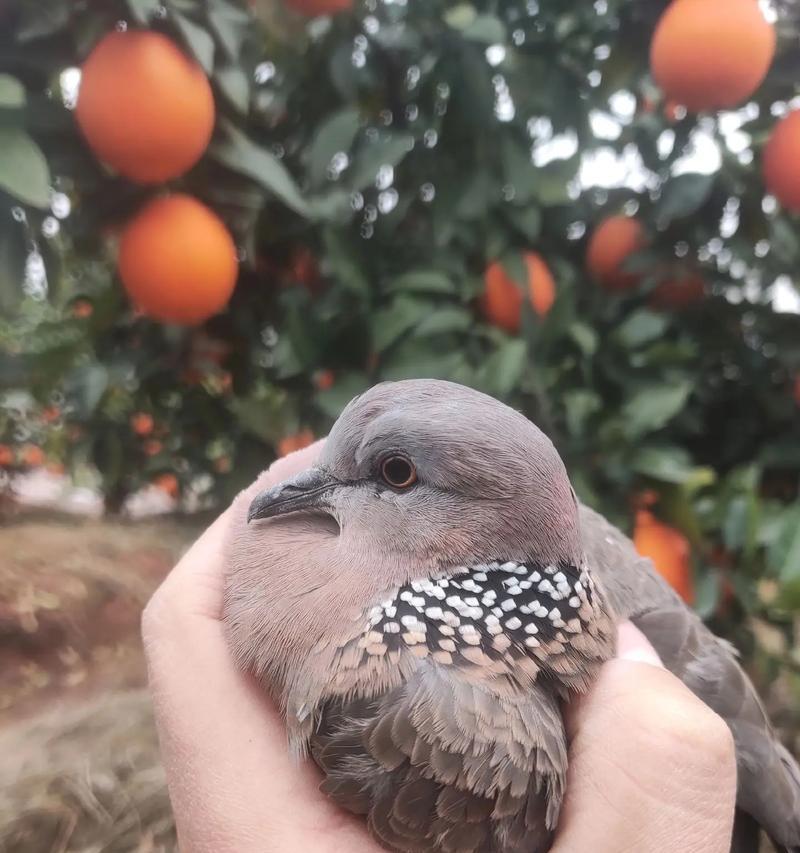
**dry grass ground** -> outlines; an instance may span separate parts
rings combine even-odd
[[[9,853],[155,853],[174,849],[173,828],[145,684],[145,670],[139,638],[139,620],[142,606],[198,530],[198,526],[165,519],[135,524],[38,517],[11,518],[0,530],[0,850]]]

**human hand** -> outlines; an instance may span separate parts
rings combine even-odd
[[[362,821],[343,812],[318,790],[320,774],[310,761],[298,766],[289,759],[283,725],[277,710],[256,682],[235,668],[225,640],[221,618],[224,581],[222,551],[229,513],[224,513],[187,552],[148,604],[143,619],[143,633],[162,752],[182,853],[267,853],[271,851],[378,853],[383,849],[369,838]],[[661,667],[655,652],[632,625],[620,627],[620,659],[606,663],[592,691],[569,709],[567,717],[571,740],[567,796],[553,849],[556,853],[639,851],[728,853],[736,782],[733,745],[726,724]],[[257,488],[281,481],[314,463],[322,442],[278,461]]]

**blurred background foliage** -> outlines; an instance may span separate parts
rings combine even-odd
[[[148,482],[204,504],[221,504],[278,455],[323,435],[348,399],[377,381],[415,376],[442,377],[475,386],[518,407],[550,434],[566,460],[578,494],[674,567],[676,584],[714,628],[732,638],[766,674],[786,671],[800,699],[797,610],[800,606],[800,333],[796,272],[800,265],[800,221],[766,193],[760,163],[769,133],[800,92],[800,11],[789,1],[766,4],[779,41],[767,81],[737,110],[693,114],[668,101],[650,76],[648,52],[663,0],[526,0],[377,0],[238,3],[234,0],[6,0],[0,7],[0,462],[4,480],[35,465],[63,466],[81,482],[98,478],[109,510],[119,511],[128,495]],[[79,67],[103,35],[128,28],[162,31],[198,61],[211,81],[217,111],[213,137],[205,154],[187,174],[156,187],[134,184],[98,162],[73,120]],[[238,248],[239,278],[227,309],[197,327],[162,324],[131,308],[114,265],[117,240],[126,222],[165,187],[191,194],[212,208],[229,227]],[[486,319],[480,301],[487,264],[498,260],[511,281],[523,284],[530,250],[543,260],[554,284],[555,303],[540,314],[522,299],[520,330],[510,333]],[[625,262],[627,286],[605,287],[586,272],[586,248],[599,222],[620,213],[636,217],[645,237]],[[697,281],[691,298],[655,298],[663,281]],[[727,3],[704,0],[725,16]]]

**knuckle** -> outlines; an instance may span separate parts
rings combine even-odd
[[[668,698],[664,696],[657,709],[656,725],[665,745],[673,754],[682,754],[695,763],[704,767],[711,773],[735,771],[735,751],[732,733],[723,719],[687,689],[672,690]]]

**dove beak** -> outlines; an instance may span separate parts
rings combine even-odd
[[[257,495],[250,505],[248,513],[248,522],[306,510],[328,510],[332,508],[329,500],[330,494],[341,482],[320,468],[311,468]]]

